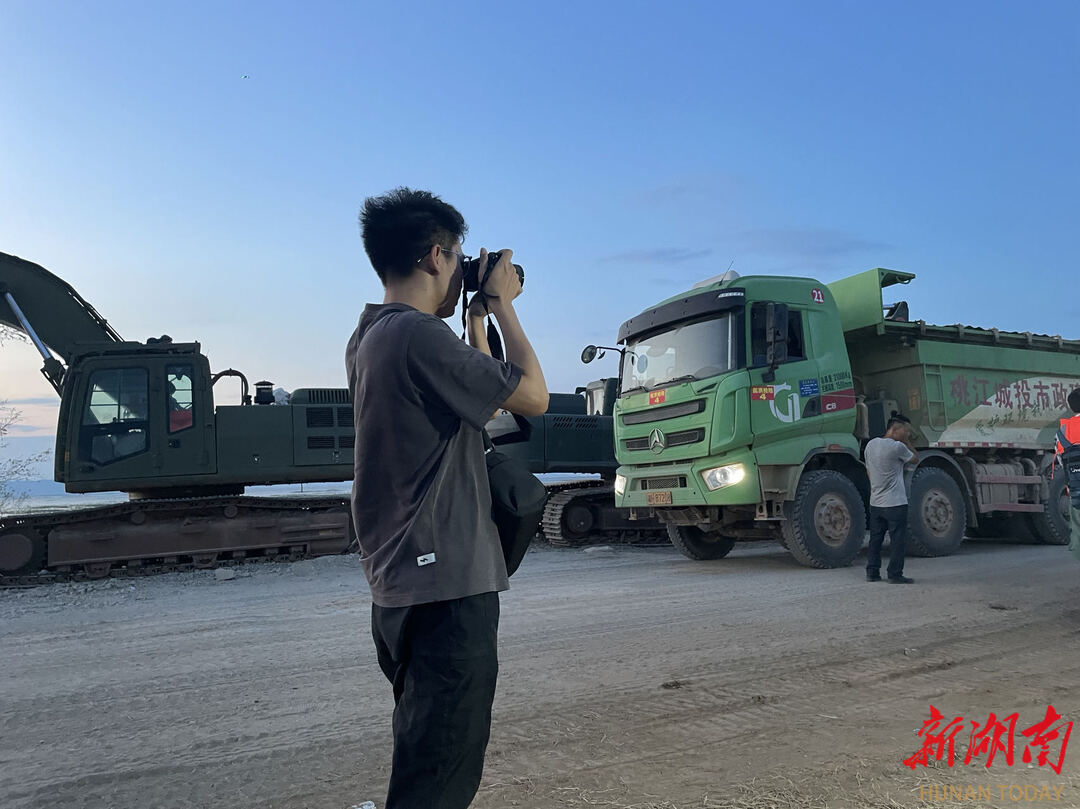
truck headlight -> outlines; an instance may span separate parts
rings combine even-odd
[[[624,494],[626,485],[626,477],[617,473],[614,483],[614,492],[616,496],[620,496]]]
[[[701,474],[705,484],[711,492],[741,482],[745,477],[745,466],[741,463],[737,463],[704,470]]]

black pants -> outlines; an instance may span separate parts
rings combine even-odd
[[[866,570],[868,574],[880,574],[881,551],[886,529],[890,537],[890,559],[887,571],[888,577],[893,578],[903,575],[905,556],[905,548],[908,525],[908,505],[889,507],[870,506],[870,536]]]
[[[384,809],[466,809],[474,797],[482,776],[498,669],[497,642],[499,594],[492,592],[459,599],[394,609],[372,605],[372,630],[381,669],[392,684],[395,701],[393,720],[394,747],[388,796]]]

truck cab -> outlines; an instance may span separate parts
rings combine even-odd
[[[737,539],[781,538],[792,469],[804,467],[814,456],[831,456],[830,465],[853,471],[859,464],[859,440],[855,437],[856,405],[851,372],[836,306],[826,287],[812,279],[728,276],[666,301],[624,323],[617,338],[623,349],[619,397],[615,406],[618,505],[664,521],[675,544],[696,559],[725,556]],[[838,473],[832,481],[837,490],[821,501],[823,522],[813,553],[825,564],[839,564],[861,545],[864,520],[858,475]]]

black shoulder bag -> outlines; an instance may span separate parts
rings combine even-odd
[[[492,517],[499,534],[508,576],[517,570],[540,524],[547,498],[547,489],[528,469],[524,463],[499,451],[493,444],[488,432],[483,430],[485,453],[492,504]],[[530,426],[523,417],[514,416],[527,438]]]

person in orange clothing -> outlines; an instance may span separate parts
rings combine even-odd
[[[1055,450],[1062,463],[1062,473],[1066,475],[1070,496],[1070,534],[1069,551],[1080,562],[1080,387],[1070,392],[1067,398],[1068,405],[1075,415],[1061,419]]]

